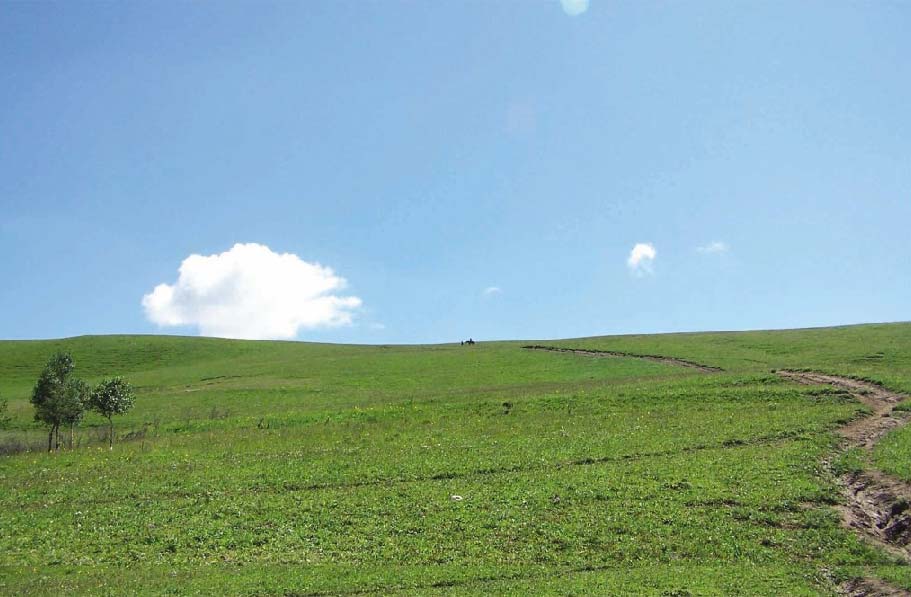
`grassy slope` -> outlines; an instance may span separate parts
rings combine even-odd
[[[361,590],[431,594],[614,592],[620,594],[827,594],[833,577],[858,567],[879,566],[881,575],[900,578],[906,573],[841,529],[829,504],[838,497],[817,465],[832,443],[831,429],[858,413],[858,405],[837,392],[787,385],[768,373],[771,368],[806,367],[878,379],[898,389],[911,390],[911,324],[796,331],[591,338],[553,343],[674,356],[726,367],[727,373],[705,376],[683,368],[630,359],[597,359],[520,350],[515,342],[474,346],[368,347],[156,337],[90,337],[50,342],[0,342],[0,395],[10,398],[15,421],[7,438],[41,442],[26,402],[30,386],[47,355],[59,347],[73,352],[82,376],[124,373],[140,388],[137,409],[120,422],[120,431],[142,436],[108,451],[92,446],[50,457],[38,452],[0,458],[0,586],[0,592],[105,591],[167,592],[334,593]],[[99,421],[90,417],[82,434],[85,441]]]
[[[639,354],[657,354],[688,359],[724,368],[728,372],[746,373],[767,372],[771,369],[804,368],[871,379],[883,383],[892,388],[911,394],[911,323],[879,324],[794,330],[724,333],[694,333],[655,335],[636,335],[565,340],[546,343],[558,346],[605,348]]]

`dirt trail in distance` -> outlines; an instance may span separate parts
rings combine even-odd
[[[841,514],[843,525],[894,556],[911,564],[911,484],[877,470],[865,470],[846,474],[838,478],[846,502],[837,508]],[[837,431],[845,440],[843,449],[860,448],[869,454],[879,440],[888,432],[907,423],[911,417],[911,412],[895,411],[894,407],[907,397],[873,383],[846,377],[806,371],[779,370],[777,375],[798,383],[808,385],[831,385],[846,391],[872,410],[871,414],[845,424]],[[692,368],[705,373],[722,372],[720,368],[672,357],[636,354],[617,351],[526,345],[523,349],[566,353],[595,357],[618,357],[635,358]],[[875,578],[855,578],[838,587],[845,597],[880,597],[911,596],[909,592]],[[824,464],[830,469],[831,463],[827,460]]]
[[[553,347],[538,345],[528,345],[521,348],[528,350],[535,350],[568,353],[585,356],[598,357],[613,357],[634,358],[656,362],[692,368],[707,373],[724,371],[721,368],[709,366],[694,362],[678,358],[654,355],[647,355],[637,354],[615,351],[588,349],[578,349],[557,347]]]
[[[839,508],[844,526],[855,531],[864,538],[911,564],[911,485],[890,475],[874,470],[864,470],[846,474],[839,479],[845,501]],[[894,406],[907,397],[875,384],[850,378],[812,372],[788,371],[777,371],[780,376],[802,384],[813,385],[830,385],[843,389],[872,410],[871,414],[848,423],[837,431],[845,440],[845,449],[860,448],[870,454],[878,440],[891,430],[907,423],[911,413],[894,410]],[[843,594],[851,596],[887,597],[910,594],[876,579],[855,579],[842,586]]]
[[[831,385],[845,390],[873,411],[872,415],[855,420],[839,429],[839,433],[847,440],[851,447],[860,447],[870,450],[881,437],[894,428],[905,423],[908,418],[903,412],[893,412],[893,407],[907,397],[890,391],[876,384],[849,378],[812,372],[802,372],[782,370],[777,372],[780,376],[807,385]]]

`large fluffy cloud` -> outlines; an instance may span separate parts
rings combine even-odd
[[[650,243],[637,243],[631,251],[627,260],[627,265],[631,272],[637,275],[652,274],[652,265],[657,255],[655,247]]]
[[[142,304],[149,320],[161,326],[197,326],[201,335],[247,339],[292,339],[303,329],[351,324],[353,311],[362,304],[358,297],[337,295],[346,285],[345,279],[336,275],[331,268],[304,261],[294,254],[274,252],[263,244],[235,244],[229,251],[209,256],[191,255],[180,264],[178,280],[173,284],[160,284],[142,298]]]

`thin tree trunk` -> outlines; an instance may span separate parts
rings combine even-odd
[[[59,424],[55,426],[55,452],[59,452],[60,445],[59,438]]]
[[[52,452],[52,446],[53,432],[53,428],[52,426],[49,430],[48,441],[48,453]]]
[[[109,417],[109,450],[112,450],[113,446],[113,426],[112,419],[113,418]]]
[[[70,431],[70,439],[69,448],[72,450],[74,447],[74,424],[71,424]]]

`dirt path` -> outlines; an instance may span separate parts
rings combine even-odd
[[[894,477],[875,470],[867,470],[846,474],[839,479],[846,502],[839,509],[844,525],[893,555],[911,563],[911,485]],[[911,413],[893,410],[895,405],[904,399],[903,395],[891,392],[876,384],[843,377],[811,372],[779,371],[779,375],[798,383],[813,385],[826,384],[845,390],[872,410],[872,414],[853,421],[839,429],[839,433],[845,440],[845,448],[860,448],[870,453],[878,440],[891,430],[908,422]],[[857,579],[842,586],[843,593],[852,597],[869,596],[882,597],[910,594],[876,579]]]
[[[877,579],[856,579],[843,584],[841,589],[845,597],[907,597],[908,592],[895,587]]]
[[[848,441],[849,447],[860,447],[871,450],[877,441],[890,430],[905,423],[908,418],[903,412],[893,412],[893,407],[906,397],[889,391],[879,385],[849,378],[811,372],[779,371],[779,375],[802,384],[821,385],[831,385],[847,391],[873,411],[872,415],[853,421],[840,429],[839,433]]]
[[[876,470],[865,470],[844,475],[839,479],[846,502],[838,507],[845,527],[855,531],[868,541],[906,562],[911,564],[911,484]],[[839,433],[845,440],[843,449],[860,448],[870,454],[878,440],[891,430],[907,423],[911,417],[911,413],[893,410],[906,396],[890,391],[877,384],[840,376],[812,372],[780,370],[779,375],[792,381],[808,385],[830,385],[843,389],[872,410],[871,414],[850,422],[839,429]],[[636,358],[693,368],[706,373],[719,372],[723,369],[672,357],[589,349],[581,349],[528,345],[524,349],[566,353],[596,357],[621,357]],[[876,578],[858,578],[844,583],[840,588],[842,594],[848,597],[890,597],[911,594]]]
[[[528,350],[537,350],[553,352],[560,352],[593,357],[615,357],[636,358],[661,363],[693,368],[706,373],[719,372],[723,370],[721,368],[709,366],[682,359],[671,357],[652,355],[645,355],[614,351],[587,349],[576,349],[556,347],[551,347],[539,345],[528,345],[521,348]]]

